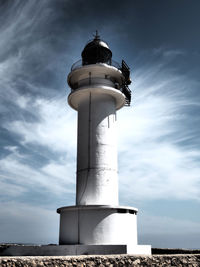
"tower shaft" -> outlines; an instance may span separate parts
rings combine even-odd
[[[118,205],[118,184],[117,161],[116,114],[116,108],[115,99],[111,96],[107,94],[98,94],[94,92],[88,91],[79,103],[78,110],[78,137],[77,160],[77,184],[76,205]]]

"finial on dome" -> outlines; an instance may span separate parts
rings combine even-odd
[[[97,40],[100,40],[100,35],[98,34],[98,30],[96,30],[96,34],[92,36],[96,37],[93,39]]]

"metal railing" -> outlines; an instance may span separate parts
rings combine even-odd
[[[128,106],[130,106],[131,100],[131,91],[127,85],[125,84],[123,84],[121,91],[125,96],[126,100],[126,101],[125,105]]]
[[[118,69],[121,69],[121,67],[119,63],[113,60],[109,60],[108,62],[104,63],[99,62],[95,64],[106,64],[114,67]],[[83,66],[85,66],[88,64],[83,64],[82,59],[79,60],[72,65],[71,70],[72,71],[79,68]],[[89,63],[88,65],[90,65]]]
[[[124,80],[122,84],[121,88],[115,87],[115,89],[117,89],[121,91],[125,96],[125,106],[130,106],[131,100],[131,91],[128,86],[131,82],[130,77],[130,70],[128,66],[125,62],[126,61],[122,60],[122,65],[121,65],[117,62],[113,60],[109,60],[109,61],[105,63],[98,62],[95,64],[104,64],[112,66],[122,71],[122,73],[125,79]],[[92,65],[94,64],[83,64],[83,63],[82,59],[73,64],[71,68],[71,71],[75,70],[82,67],[83,66]],[[69,86],[73,89],[71,90],[76,90],[78,87],[78,83],[76,83],[74,84]],[[90,85],[91,79],[88,78],[88,85],[89,83]]]

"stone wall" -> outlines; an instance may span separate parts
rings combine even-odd
[[[0,267],[42,267],[46,266],[51,267],[77,266],[83,267],[84,266],[114,266],[160,266],[164,267],[171,266],[177,266],[181,267],[183,266],[196,267],[200,266],[200,254],[192,255],[187,254],[183,255],[164,255],[142,256],[120,255],[111,256],[113,255],[105,256],[73,256],[41,257],[28,257],[30,256],[24,257],[0,257]]]

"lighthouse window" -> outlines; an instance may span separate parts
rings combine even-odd
[[[118,89],[119,89],[119,83],[116,82],[115,84],[115,88]]]
[[[76,82],[75,84],[74,82],[73,89],[77,89],[78,87],[78,82]]]

